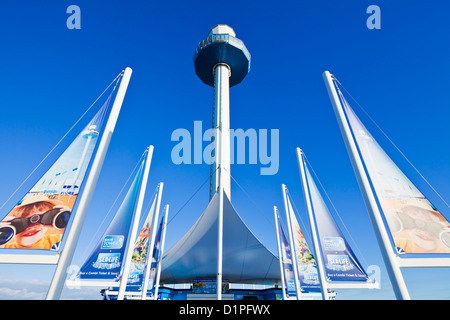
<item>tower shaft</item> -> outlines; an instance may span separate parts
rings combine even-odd
[[[231,188],[230,165],[230,159],[231,155],[230,146],[230,112],[229,89],[229,80],[231,73],[230,67],[224,63],[218,63],[213,70],[215,79],[214,92],[214,116],[215,114],[214,125],[216,130],[216,138],[214,144],[214,148],[216,156],[215,161],[212,165],[215,169],[211,178],[211,182],[210,190],[213,190],[211,197],[212,197],[219,186],[219,182],[221,182],[223,187],[224,192],[231,201]]]

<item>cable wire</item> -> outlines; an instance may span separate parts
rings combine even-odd
[[[273,227],[275,227],[274,223],[272,220],[272,219],[267,218],[266,214],[264,212],[256,203],[244,189],[236,180],[230,173],[230,176],[237,185],[244,193],[247,197],[257,209],[264,217]]]
[[[167,224],[167,227],[174,219],[184,208],[195,196],[201,189],[206,183],[207,182],[208,182],[210,178],[208,177],[200,186],[191,196],[181,207],[173,216]]]

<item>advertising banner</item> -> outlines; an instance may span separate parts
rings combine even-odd
[[[196,294],[216,294],[217,292],[217,280],[215,279],[194,279],[193,282],[192,288],[192,292]],[[222,279],[222,293],[224,294],[228,294],[230,288],[229,284],[229,280],[225,279]]]
[[[155,195],[151,207],[146,218],[136,241],[132,255],[128,279],[127,284],[127,291],[141,291],[142,289],[144,273],[147,262],[147,255],[152,222],[157,199]]]
[[[295,247],[295,252],[297,261],[298,269],[298,274],[300,282],[301,292],[317,292],[321,290],[319,280],[317,266],[314,258],[310,250],[293,210],[289,196],[287,198],[288,207],[290,214],[291,225],[293,233],[293,239]]]
[[[157,271],[157,267],[161,257],[161,239],[163,224],[164,217],[162,217],[161,221],[157,230],[157,232],[155,236],[155,240],[153,252],[152,257],[150,261],[151,264],[150,269],[149,279],[149,283],[148,287],[150,291],[154,291],[154,287],[156,280]]]
[[[122,268],[124,256],[133,219],[135,212],[135,208],[140,188],[145,161],[144,159],[123,201],[114,218],[101,238],[90,256],[80,270],[79,279],[91,279],[114,280],[118,280]]]

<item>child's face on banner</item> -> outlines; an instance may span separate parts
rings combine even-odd
[[[45,226],[40,223],[32,223],[22,232],[16,235],[15,240],[20,246],[30,247],[42,239],[45,234],[50,226]],[[15,216],[22,218],[30,218],[36,215],[41,215],[49,210],[53,209],[53,205],[49,203],[45,202],[40,202],[42,203],[31,204],[22,208],[16,212]]]

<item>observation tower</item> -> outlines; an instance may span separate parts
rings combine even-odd
[[[225,300],[235,295],[226,293],[226,283],[247,284],[280,283],[280,272],[279,259],[270,252],[255,236],[245,224],[231,203],[230,196],[230,129],[229,88],[240,83],[249,72],[250,54],[241,40],[237,39],[233,29],[225,25],[218,25],[211,29],[207,38],[200,42],[193,58],[196,74],[206,84],[214,88],[213,127],[219,129],[213,141],[213,149],[217,156],[211,167],[210,199],[207,207],[192,226],[162,258],[161,282],[166,284],[189,283],[197,279],[216,280],[216,300],[222,300],[222,293],[226,294]],[[195,299],[199,299],[198,293],[193,293]]]
[[[213,124],[213,128],[217,129],[214,141],[212,159],[216,159],[211,165],[210,200],[219,188],[220,178],[224,193],[231,199],[230,158],[230,115],[229,88],[238,84],[243,80],[250,70],[250,63],[251,57],[249,52],[242,41],[237,38],[233,29],[227,25],[223,25],[219,24],[211,29],[206,39],[200,42],[194,54],[193,59],[197,76],[207,85],[214,87]]]

